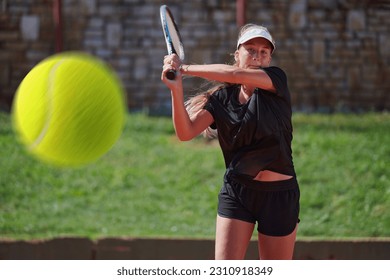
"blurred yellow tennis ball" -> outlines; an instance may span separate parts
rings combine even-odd
[[[30,152],[43,161],[59,166],[78,166],[87,164],[96,160],[108,151],[115,143],[122,133],[125,120],[125,95],[120,81],[111,69],[101,61],[93,56],[81,53],[70,52],[54,55],[44,60],[34,67],[25,77],[18,88],[14,100],[12,112],[13,124],[17,133]]]

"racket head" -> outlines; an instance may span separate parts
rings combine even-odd
[[[160,12],[161,22],[167,46],[168,54],[177,54],[182,61],[185,57],[184,53],[184,49],[181,36],[179,32],[178,28],[171,11],[167,5],[162,5],[160,8]]]
[[[168,54],[177,54],[179,58],[183,61],[185,57],[183,43],[177,25],[171,12],[167,5],[162,5],[160,8],[160,13],[161,23],[164,35],[167,48]],[[174,81],[175,75],[175,71],[169,71],[167,74],[167,78]]]

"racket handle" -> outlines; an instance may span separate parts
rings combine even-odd
[[[177,73],[173,70],[169,70],[166,74],[166,78],[170,80],[175,80],[176,74]]]

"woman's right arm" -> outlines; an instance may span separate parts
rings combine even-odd
[[[179,69],[180,62],[175,54],[172,56],[166,56],[164,59],[164,64],[161,79],[167,86],[171,90],[172,106],[172,118],[177,137],[182,141],[188,141],[199,135],[203,131],[214,122],[212,115],[206,110],[202,109],[197,114],[190,118],[184,104],[184,98],[182,80],[182,75],[179,70],[176,72],[176,76],[175,80],[168,80],[165,73],[172,69]]]

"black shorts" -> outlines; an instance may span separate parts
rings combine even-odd
[[[224,184],[218,196],[218,215],[222,217],[236,219],[248,222],[253,224],[258,223],[257,229],[259,233],[272,236],[286,236],[293,232],[299,220],[299,206],[300,192],[298,183],[295,177],[285,181],[269,182],[264,182],[256,181],[251,178],[243,177],[229,174],[224,176]]]

